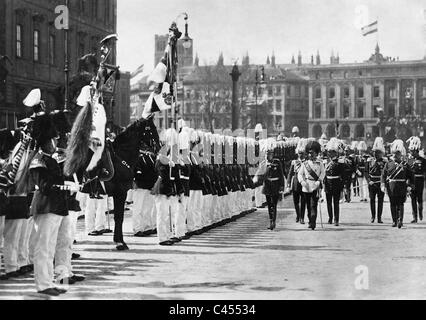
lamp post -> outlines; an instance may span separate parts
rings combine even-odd
[[[255,83],[255,97],[256,101],[255,110],[255,122],[257,125],[258,121],[258,90],[259,84],[263,90],[266,86],[265,77],[264,67],[262,66],[260,67],[261,71],[260,78],[259,80],[259,67],[256,68]]]
[[[239,126],[238,111],[237,107],[238,105],[238,98],[237,94],[238,88],[238,81],[241,75],[238,68],[237,64],[235,63],[231,73],[230,74],[231,77],[233,82],[232,93],[232,131],[233,131],[237,130]]]

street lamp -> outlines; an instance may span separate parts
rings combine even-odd
[[[182,39],[183,43],[183,47],[186,49],[190,49],[192,45],[192,39],[189,37],[188,32],[188,15],[185,13],[184,12],[185,18],[185,34],[183,38]]]
[[[64,112],[68,112],[69,111],[68,107],[69,105],[68,101],[69,93],[69,54],[68,50],[69,44],[68,36],[69,26],[66,27],[64,31],[64,49],[65,61],[64,65],[65,81],[65,90],[64,95],[65,93],[64,106]],[[69,8],[69,0],[66,0],[65,3],[66,8]]]
[[[261,88],[264,89],[266,88],[265,74],[264,67],[262,66],[260,67],[261,71],[260,78],[259,75],[259,68],[258,65],[256,69],[255,82],[255,97],[256,101],[255,110],[255,121],[256,125],[258,122],[258,90],[259,84]]]

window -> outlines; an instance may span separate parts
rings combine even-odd
[[[379,113],[378,109],[381,107],[377,105],[374,105],[373,108],[373,118],[377,118],[379,117]]]
[[[358,73],[359,76],[362,76],[363,74],[362,70],[361,72],[360,70]]]
[[[276,111],[278,112],[282,112],[282,100],[276,100]]]
[[[281,88],[282,87],[278,86],[276,88],[276,95],[279,96],[281,95]]]
[[[49,61],[50,65],[55,65],[55,54],[56,44],[56,40],[54,35],[50,35],[49,40]]]
[[[397,98],[396,92],[396,88],[395,87],[391,87],[389,90],[389,94],[390,98],[395,99]]]
[[[331,80],[332,78],[333,80],[334,75],[333,72],[330,72],[329,76]]]
[[[349,118],[350,114],[350,105],[347,103],[346,102],[343,106],[343,118]]]
[[[359,104],[357,110],[357,118],[364,118],[364,106],[363,104]]]
[[[388,106],[388,110],[387,115],[390,117],[395,117],[395,104],[389,104]]]
[[[273,87],[269,87],[268,90],[268,96],[271,97],[273,96]]]
[[[33,37],[33,57],[34,61],[38,62],[40,57],[39,52],[39,40],[40,33],[38,30],[34,30]]]
[[[348,73],[346,70],[344,73],[344,79],[347,79],[348,77]]]
[[[316,88],[315,91],[315,97],[316,99],[320,99],[321,97],[321,88]]]
[[[322,108],[320,104],[316,104],[318,105],[315,105],[314,110],[314,118],[319,119],[321,118],[321,108]]]
[[[296,87],[295,85],[295,97],[301,97],[301,88],[298,84]]]
[[[79,57],[80,57],[84,56],[85,52],[85,46],[83,41],[80,41],[78,49],[78,53]]]
[[[329,88],[329,97],[330,99],[334,99],[335,97],[335,88],[333,87],[331,88]]]
[[[346,98],[350,98],[350,91],[349,87],[345,87],[343,91],[344,91],[343,93],[343,97]]]
[[[273,100],[268,100],[268,113],[272,113],[274,111],[273,108]]]
[[[426,98],[426,87],[422,87],[422,97],[425,98]]]
[[[358,98],[364,98],[364,89],[363,87],[359,87],[358,90]]]
[[[329,118],[334,119],[336,115],[335,114],[335,107],[334,105],[330,105],[329,108]]]
[[[93,0],[92,5],[93,5],[92,10],[92,16],[93,18],[97,18],[98,16],[98,0]]]
[[[289,84],[287,87],[287,96],[291,96],[291,87]]]
[[[16,56],[20,58],[22,58],[22,26],[18,24],[16,27]]]
[[[379,86],[375,86],[374,89],[374,98],[380,98],[380,88]]]

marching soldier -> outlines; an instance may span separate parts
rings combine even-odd
[[[327,207],[329,218],[328,223],[331,224],[333,223],[333,212],[334,214],[334,220],[335,226],[339,226],[340,201],[340,197],[343,187],[343,179],[345,172],[345,164],[343,159],[339,159],[338,153],[339,147],[339,142],[336,138],[332,138],[327,144],[326,149],[327,150],[329,159],[326,165],[325,172],[326,172],[324,181],[326,198],[327,202]]]
[[[354,153],[354,152],[348,144],[345,148],[345,171],[343,179],[344,185],[344,193],[346,202],[350,203],[351,202],[351,198],[352,180],[355,175],[356,169],[356,159]]]
[[[370,203],[371,219],[371,223],[374,223],[376,218],[376,196],[377,198],[377,222],[382,225],[382,217],[384,198],[385,194],[381,188],[381,179],[386,162],[387,162],[384,157],[385,151],[383,140],[383,138],[379,137],[375,141],[372,149],[374,156],[368,159],[365,164],[365,178],[368,185]]]
[[[284,191],[284,174],[282,166],[280,160],[276,158],[274,153],[274,149],[270,148],[267,152],[267,158],[266,171],[264,175],[264,182],[263,193],[266,197],[268,205],[268,209],[270,221],[270,225],[269,230],[274,230],[276,226],[277,210],[277,206],[280,194]]]
[[[366,176],[368,175],[366,171],[366,164],[368,160],[369,157],[367,153],[367,146],[365,142],[361,140],[358,144],[358,150],[360,154],[358,155],[357,166],[357,171],[356,171],[358,182],[358,186],[361,199],[360,201],[363,202],[367,202],[368,186],[367,179],[366,181]]]
[[[322,182],[325,176],[325,169],[322,160],[318,159],[318,156],[321,151],[321,145],[316,141],[310,141],[308,142],[306,147],[307,159],[303,164],[298,174],[298,179],[302,186],[302,190],[304,194],[308,212],[309,224],[309,228],[315,231],[316,225],[318,202],[321,190]]]
[[[295,207],[296,213],[296,223],[306,224],[304,221],[306,205],[304,195],[303,197],[302,187],[297,178],[302,165],[305,160],[306,156],[305,150],[307,141],[306,139],[301,139],[297,146],[296,152],[298,155],[298,159],[292,161],[287,181],[288,185],[288,189],[292,192],[293,196],[293,202]]]
[[[421,140],[417,137],[413,137],[409,139],[409,147],[410,155],[408,161],[408,165],[413,175],[414,182],[412,186],[411,197],[413,220],[411,223],[417,223],[419,218],[422,222],[423,216],[423,199],[424,181],[426,169],[426,159],[420,156],[419,153],[421,146]]]
[[[392,227],[396,227],[400,228],[403,226],[404,210],[404,205],[407,196],[407,192],[411,192],[412,173],[409,167],[402,157],[406,155],[405,147],[402,140],[396,139],[391,146],[391,153],[393,154],[393,158],[385,165],[382,176],[381,183],[381,187],[383,192],[387,190],[390,200],[391,211],[393,223]]]

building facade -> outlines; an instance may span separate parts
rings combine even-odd
[[[119,81],[117,81],[117,86],[116,101],[112,111],[113,113],[113,123],[121,127],[127,127],[130,123],[130,93],[131,89],[130,84],[131,75],[130,72],[121,72]]]
[[[323,65],[308,67],[309,81],[309,135],[318,138],[324,133],[329,137],[338,135],[342,138],[348,140],[372,140],[376,137],[389,135],[389,139],[395,138],[395,126],[383,125],[380,120],[384,117],[404,122],[406,118],[417,116],[423,118],[426,114],[426,60],[410,61],[400,61],[383,57],[378,46],[371,58],[363,63]],[[415,134],[423,135],[423,124],[418,128],[412,128],[404,136]]]
[[[42,92],[42,98],[50,109],[61,109],[64,104],[64,86],[65,82],[64,65],[65,50],[64,45],[64,30],[56,30],[54,22],[56,18],[55,9],[58,5],[63,5],[65,1],[55,0],[1,0],[0,5],[0,56],[8,56],[12,62],[8,67],[8,73],[3,87],[0,86],[0,96],[4,96],[0,103],[0,128],[6,127],[13,128],[18,120],[30,115],[32,111],[23,106],[22,102],[26,95],[34,88],[40,88]],[[69,34],[69,49],[70,77],[77,72],[77,66],[78,58],[90,52],[97,53],[99,49],[99,43],[102,38],[111,33],[116,33],[117,19],[117,0],[112,0],[69,0],[70,27]],[[111,63],[116,64],[116,49],[114,48]]]

